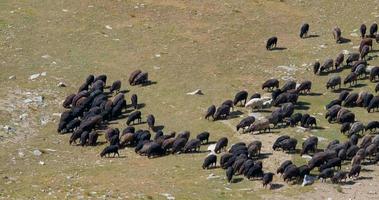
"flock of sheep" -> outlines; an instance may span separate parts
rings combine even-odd
[[[58,128],[58,133],[71,133],[69,144],[77,144],[78,139],[81,146],[93,146],[98,145],[99,132],[104,132],[104,136],[108,144],[100,154],[101,157],[113,155],[119,155],[119,149],[127,147],[133,147],[136,153],[150,157],[163,156],[169,154],[199,152],[201,145],[209,144],[209,132],[202,132],[192,139],[189,131],[165,133],[155,126],[155,115],[147,115],[146,120],[148,130],[136,129],[133,125],[142,123],[142,115],[136,94],[131,95],[129,105],[125,99],[125,95],[121,90],[121,81],[117,80],[110,87],[106,86],[108,76],[102,75],[95,77],[91,74],[79,88],[78,92],[67,96],[63,103],[63,107],[68,109],[62,113]],[[372,121],[366,125],[356,120],[354,113],[346,108],[356,106],[366,108],[369,112],[379,108],[379,96],[366,92],[355,93],[341,90],[339,96],[326,105],[327,111],[325,117],[329,123],[341,123],[341,132],[350,138],[346,141],[332,140],[324,150],[318,149],[318,138],[313,136],[306,139],[302,144],[300,155],[307,154],[312,156],[307,165],[297,166],[290,160],[284,161],[277,170],[277,174],[282,174],[283,181],[299,180],[310,174],[312,170],[318,167],[319,171],[318,177],[324,180],[330,177],[333,183],[337,183],[349,177],[359,177],[362,162],[366,160],[372,163],[379,161],[379,136],[364,135],[360,142],[361,133],[379,128],[379,121]],[[272,107],[276,107],[269,116],[257,119],[253,116],[249,116],[241,120],[236,126],[236,130],[245,133],[259,133],[269,131],[274,128],[278,128],[299,126],[310,129],[318,127],[316,118],[306,113],[294,112],[299,105],[298,99],[300,95],[308,95],[312,90],[312,81],[305,81],[298,83],[292,80],[286,81],[280,89],[278,79],[269,79],[262,84],[262,90],[268,90],[271,94],[265,96],[255,92],[249,99],[248,92],[242,90],[236,94],[233,100],[227,100],[218,107],[211,105],[205,114],[205,119],[225,120],[232,114],[235,106],[243,106],[257,112]],[[260,159],[265,156],[261,155],[262,142],[254,141],[248,144],[241,142],[234,144],[227,150],[228,138],[222,137],[217,141],[211,154],[206,157],[202,166],[203,170],[217,167],[217,154],[224,152],[220,158],[219,164],[221,168],[226,170],[227,181],[232,182],[233,176],[242,175],[249,179],[262,179],[264,186],[271,185],[274,173],[270,172],[264,172],[262,163]],[[341,66],[344,61],[344,54],[339,54],[335,60],[327,59],[322,65],[317,61],[313,67],[315,74],[321,75],[332,71],[334,66],[336,72],[348,67],[353,71],[344,80],[344,84],[356,84],[359,78],[364,79],[369,74],[370,81],[375,81],[379,74],[379,67],[369,67],[365,59],[372,47],[372,38],[379,42],[376,23],[370,27],[370,34],[366,38],[366,26],[362,25],[361,29],[362,40],[359,53],[351,53],[346,60],[346,66]],[[296,153],[298,141],[294,138],[284,135],[277,138],[272,147],[273,149]],[[130,86],[149,84],[148,73],[136,70],[129,77]],[[126,128],[121,131],[117,128],[107,127],[109,121],[127,117]],[[338,76],[332,76],[326,85],[326,89],[341,87],[342,79]],[[266,47],[268,51],[276,48],[278,37],[273,37],[268,39]],[[334,28],[333,33],[334,37],[338,43],[343,41],[340,28]],[[350,172],[341,171],[341,166],[344,161],[350,161],[352,165]],[[307,37],[309,25],[305,24],[301,27],[300,34],[301,39]],[[379,83],[374,91],[379,91]],[[151,131],[156,132],[152,138]]]

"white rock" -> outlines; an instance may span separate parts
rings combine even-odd
[[[37,78],[42,74],[38,73],[36,74],[34,74],[29,77],[30,80],[33,80]]]
[[[358,37],[360,36],[356,33],[351,33],[350,35],[354,37]]]
[[[47,54],[40,56],[45,59],[47,59],[51,58],[51,56]]]
[[[6,131],[5,132],[9,133],[10,132],[15,132],[16,130],[16,129],[7,125],[6,125],[2,128]]]
[[[161,69],[161,68],[157,66],[153,66],[154,69],[157,70]]]
[[[41,156],[42,154],[43,153],[39,150],[37,149],[33,151],[33,154],[36,156]]]
[[[41,165],[45,165],[45,162],[43,161],[39,161],[40,166]]]
[[[199,89],[196,90],[192,92],[188,92],[187,95],[203,95],[202,91]]]
[[[212,173],[207,177],[207,180],[220,178],[220,176],[217,176]]]
[[[167,200],[175,200],[175,198],[172,194],[166,193],[161,193],[160,195],[164,196],[164,198],[165,196]]]
[[[68,12],[68,10],[66,9],[62,9],[63,12]]]
[[[26,104],[33,102],[33,100],[28,98],[29,99],[25,99],[23,102]]]
[[[59,87],[66,87],[66,84],[64,82],[60,82],[56,85]]]
[[[24,113],[20,115],[19,118],[21,120],[25,120],[27,118],[28,114],[26,113]]]
[[[302,185],[304,188],[304,186],[313,184],[316,178],[316,177],[311,176],[309,175],[305,175],[303,181]]]
[[[161,54],[155,54],[156,59],[157,58],[160,58],[161,56]]]
[[[47,74],[47,72],[43,72],[39,75],[44,76],[48,75]]]
[[[112,30],[113,29],[110,25],[106,25],[105,28],[109,30]]]
[[[23,158],[25,154],[23,153],[25,152],[20,151],[18,152],[18,156],[22,158],[22,156]]]
[[[49,121],[50,120],[46,117],[41,117],[40,120],[42,126],[45,126]]]
[[[302,158],[304,158],[308,160],[311,160],[313,158],[311,156],[307,155],[303,154],[305,155],[302,155]]]
[[[8,76],[10,77],[7,79],[12,80],[16,79],[16,76],[14,75],[10,76]]]

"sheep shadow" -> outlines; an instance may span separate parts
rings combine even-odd
[[[155,81],[148,81],[146,82],[141,84],[142,87],[144,87],[156,84],[158,83]]]
[[[275,47],[270,50],[272,51],[282,51],[288,49],[285,47]]]
[[[351,40],[347,38],[341,37],[338,43],[341,44],[343,44],[351,42]]]
[[[125,94],[131,91],[129,90],[125,89],[118,92],[121,93]]]
[[[268,157],[274,154],[272,153],[260,153],[258,157],[258,159],[265,159],[270,158]]]
[[[117,159],[126,158],[126,156],[124,155],[122,156],[108,156],[110,157],[105,156],[102,158],[111,159]]]
[[[145,103],[140,103],[139,105],[138,103],[135,109],[132,105],[128,105],[128,108],[133,108],[133,110],[136,110],[144,108],[146,105]]]
[[[358,83],[352,86],[354,88],[358,88],[367,86],[367,84],[363,83]]]
[[[348,180],[350,181],[340,182],[340,185],[353,185],[357,182],[355,182],[351,180]]]
[[[367,177],[361,176],[356,179],[357,180],[371,180],[374,178],[372,177]]]
[[[320,93],[318,93],[312,92],[307,94],[303,94],[301,95],[308,96],[320,96],[324,94]]]
[[[231,181],[231,183],[238,183],[242,181],[244,179],[240,177],[237,178],[233,178]]]
[[[273,183],[273,185],[272,183],[270,189],[272,190],[276,190],[281,188],[285,185],[277,183]]]
[[[163,125],[157,125],[159,126],[155,126],[151,129],[155,132],[157,132],[163,130],[165,126]]]
[[[335,89],[330,91],[334,93],[339,93],[345,90],[350,92],[354,90],[350,88],[338,88],[340,89]]]
[[[229,116],[228,118],[230,119],[239,118],[241,114],[242,115],[244,113],[238,110],[235,111],[232,111]]]

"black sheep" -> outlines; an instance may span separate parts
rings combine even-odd
[[[378,25],[375,23],[373,23],[370,27],[370,37],[375,37],[375,35],[378,30]]]
[[[276,173],[279,174],[283,174],[284,170],[289,166],[292,164],[293,164],[291,160],[287,160],[283,162],[282,162],[278,169],[277,169]]]
[[[274,88],[278,88],[279,86],[279,81],[276,79],[270,79],[266,81],[262,84],[262,90],[265,90],[263,89],[268,88],[270,90],[272,90]]]
[[[316,74],[317,74],[319,70],[321,65],[319,61],[316,61],[313,65],[313,73]]]
[[[370,50],[370,47],[368,45],[364,45],[362,48],[361,53],[360,51],[360,56],[362,60],[365,60],[365,58],[368,54]]]
[[[173,144],[172,149],[172,154],[174,154],[182,151],[182,150],[186,144],[187,143],[187,139],[185,138],[177,138]]]
[[[370,114],[371,110],[376,111],[374,110],[379,108],[379,96],[376,96],[372,98],[367,108],[367,110]]]
[[[261,98],[261,95],[258,93],[254,93],[250,98],[250,100],[254,98]]]
[[[146,155],[147,153],[148,158],[151,158],[155,156],[160,156],[166,154],[165,149],[162,148],[161,145],[157,144],[158,143],[153,142],[148,149]]]
[[[140,85],[140,84],[142,85],[148,83],[148,73],[146,72],[142,72],[138,74],[135,78],[131,85]]]
[[[119,80],[117,80],[113,82],[111,88],[110,87],[110,91],[112,94],[115,90],[117,94],[120,90],[121,88],[121,81]]]
[[[347,122],[345,123],[344,123],[341,125],[340,132],[344,134],[348,132],[349,131],[351,127],[351,123]]]
[[[349,173],[342,171],[340,171],[336,173],[331,179],[332,183],[336,184],[341,182],[343,179],[346,183],[347,175]]]
[[[369,77],[371,82],[372,82],[376,81],[376,77],[379,77],[379,67],[377,66],[376,66],[372,68],[370,72],[370,77]]]
[[[302,178],[306,175],[309,175],[310,173],[310,169],[308,165],[303,165],[299,167],[298,166],[299,172],[299,177]]]
[[[120,143],[119,135],[114,135],[110,138],[109,143],[110,141],[110,145],[119,145]]]
[[[359,175],[361,170],[361,166],[359,165],[353,165],[348,175],[349,178],[353,177],[357,178]]]
[[[97,142],[97,141],[99,134],[94,131],[93,131],[89,133],[88,144],[90,146],[96,146]]]
[[[373,121],[369,122],[365,128],[366,132],[368,129],[371,133],[372,131],[373,130],[377,130],[375,129],[379,128],[379,121]]]
[[[340,53],[340,55],[339,53],[335,60],[335,67],[336,69],[343,63],[344,59],[344,54]]]
[[[227,181],[230,183],[232,180],[234,173],[234,171],[232,167],[231,166],[227,168],[226,173]]]
[[[326,163],[320,166],[319,171],[321,172],[326,169],[328,168],[332,168],[339,167],[337,168],[341,169],[341,164],[342,160],[341,159],[337,157],[338,158],[334,158],[329,160],[328,159]]]
[[[360,57],[360,53],[349,53],[348,58],[346,59],[346,63],[348,66],[352,66],[351,65],[354,61],[358,61]]]
[[[231,100],[226,100],[220,105],[223,106],[227,106],[233,110],[234,110],[233,103],[233,101]]]
[[[128,81],[131,86],[134,82],[134,81],[139,74],[143,72],[140,70],[136,70],[132,72],[129,77]]]
[[[202,144],[207,144],[209,142],[209,138],[210,134],[209,132],[203,132],[199,134],[198,134],[196,138],[200,140]]]
[[[341,37],[342,33],[340,28],[339,27],[335,27],[333,30],[333,36],[336,41],[336,43],[340,43],[341,41]]]
[[[281,142],[287,139],[290,139],[290,137],[286,135],[281,135],[283,136],[278,137],[274,143],[272,149],[273,147],[273,151],[274,150],[278,148],[279,148],[279,146],[280,142]]]
[[[365,24],[362,24],[360,27],[361,38],[365,38],[367,28]]]
[[[109,155],[113,153],[113,157],[115,157],[116,153],[119,157],[120,156],[118,150],[119,149],[118,145],[112,145],[105,147],[101,153],[100,154],[101,158],[102,157]]]
[[[300,36],[299,34],[300,38],[306,38],[307,36],[307,34],[309,30],[309,25],[310,24],[306,23],[302,25],[300,31]]]
[[[270,185],[270,189],[271,187],[271,183],[273,179],[273,176],[274,174],[270,172],[269,173],[265,173],[263,176],[262,181],[263,186],[265,189],[267,185]]]
[[[335,105],[340,105],[341,106],[342,101],[340,99],[336,99],[334,100],[333,100],[326,105],[325,108],[328,109],[329,109]]]
[[[85,146],[87,144],[89,137],[89,132],[88,131],[84,131],[81,135],[80,140],[80,144],[81,146]]]
[[[204,161],[202,167],[204,169],[210,169],[212,167],[216,167],[217,160],[217,156],[213,154],[212,154],[208,156],[204,159]]]
[[[237,102],[241,102],[241,104],[243,107],[246,103],[248,95],[248,92],[244,91],[241,91],[237,93],[236,94],[233,101],[233,105],[235,106],[239,103]]]
[[[184,147],[183,150],[184,153],[191,152],[201,151],[200,150],[201,141],[198,139],[191,139],[193,140],[189,140]]]
[[[352,86],[352,84],[355,85],[357,84],[357,79],[358,77],[356,73],[355,72],[351,72],[344,80],[343,83],[345,86],[348,82],[350,87]]]
[[[215,105],[211,105],[207,110],[207,111],[205,115],[205,119],[209,119],[207,118],[212,117],[214,120],[214,117],[213,117],[216,111],[216,109]]]
[[[274,36],[274,37],[269,38],[266,43],[266,49],[268,50],[272,50],[274,46],[276,48],[277,43],[278,39],[278,38]]]
[[[225,137],[220,138],[217,142],[214,150],[217,154],[218,152],[219,154],[222,149],[226,149],[226,148],[228,144],[228,139]]]
[[[296,82],[292,80],[288,80],[288,82],[287,80],[283,86],[282,85],[281,91],[286,92],[290,90],[292,90],[296,88]]]
[[[225,119],[229,116],[230,112],[230,107],[227,105],[223,105],[218,108],[216,110],[215,114],[213,116],[213,120]]]
[[[81,135],[82,135],[83,131],[82,129],[78,129],[74,131],[71,136],[69,140],[69,142],[70,146],[73,142],[74,143],[76,144],[76,140],[79,139],[80,139]]]
[[[326,85],[326,89],[329,89],[330,88],[334,90],[337,85],[338,85],[340,89],[341,87],[341,77],[339,76],[332,76],[328,81]]]
[[[67,96],[64,101],[62,105],[64,108],[69,108],[71,105],[73,100],[76,95],[77,94],[71,94]]]
[[[322,182],[325,182],[327,178],[332,178],[334,175],[334,170],[330,168],[326,168],[328,169],[324,169],[318,176],[318,179],[321,179]]]
[[[297,179],[299,177],[300,173],[299,168],[295,165],[291,165],[289,166],[285,169],[285,170],[283,174],[283,180],[286,182],[290,181],[294,178]]]
[[[349,91],[345,90],[344,90],[340,92],[338,100],[339,99],[340,101],[344,101],[346,98],[350,93]]]
[[[237,126],[236,125],[236,129],[238,132],[240,128],[241,130],[241,127],[244,131],[246,127],[248,127],[255,122],[255,117],[251,116],[249,116],[241,120]]]
[[[155,119],[154,115],[151,115],[151,114],[147,116],[147,122],[149,129],[150,129],[154,130],[155,126],[154,127],[155,123]]]
[[[138,109],[138,98],[136,94],[133,94],[131,97],[131,105],[134,109]]]
[[[141,117],[141,112],[139,111],[135,111],[129,115],[126,123],[128,126],[136,120],[139,122],[137,123],[140,123],[142,118]]]
[[[312,87],[312,82],[310,81],[304,81],[302,82],[301,82],[299,86],[296,89],[297,93],[309,93]]]

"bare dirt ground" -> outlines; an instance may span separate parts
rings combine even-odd
[[[321,143],[322,148],[331,139],[347,140],[339,132],[339,126],[327,123],[323,116],[325,111],[323,106],[337,94],[325,90],[325,83],[329,76],[316,76],[312,74],[310,64],[317,60],[323,61],[328,57],[334,58],[343,50],[356,51],[360,41],[358,28],[362,22],[369,26],[379,18],[378,1],[342,1],[265,0],[243,1],[238,0],[184,1],[164,0],[126,1],[122,0],[100,1],[46,1],[2,0],[0,4],[0,126],[0,199],[219,199],[378,199],[379,167],[375,165],[364,166],[364,171],[359,180],[349,180],[344,186],[318,182],[306,187],[284,183],[277,175],[273,180],[277,187],[273,190],[263,189],[260,181],[250,181],[237,177],[236,183],[227,184],[222,169],[202,170],[201,165],[206,153],[167,156],[155,159],[149,159],[136,155],[133,149],[121,150],[121,158],[101,159],[98,155],[104,145],[93,147],[77,147],[68,145],[68,135],[57,135],[56,126],[63,98],[76,90],[88,74],[107,74],[110,81],[120,79],[125,84],[121,87],[128,90],[127,99],[135,92],[146,106],[141,109],[143,116],[154,113],[158,124],[164,125],[164,131],[190,130],[193,136],[203,131],[210,131],[212,141],[226,135],[232,143],[257,139],[263,141],[263,151],[268,157],[263,160],[264,171],[274,171],[283,160],[293,159],[298,165],[307,161],[297,155],[274,152],[270,149],[274,139],[280,135],[288,134],[300,140],[312,134],[324,139]],[[259,92],[262,81],[273,77],[280,78],[282,83],[288,78],[313,81],[313,95],[299,97],[303,105],[299,111],[315,115],[321,128],[311,132],[303,132],[296,128],[279,129],[271,133],[256,135],[238,135],[233,128],[241,118],[236,118],[220,122],[211,122],[201,118],[207,106],[232,98],[237,91],[244,89],[250,93]],[[132,87],[126,84],[129,73],[137,68],[149,72],[149,77],[157,83],[146,87]],[[379,117],[378,113],[368,113],[362,108],[353,108],[358,120],[366,123]],[[286,49],[278,51],[267,52],[264,47],[266,39],[274,35],[279,38],[279,46]],[[335,44],[330,31],[337,25],[342,29],[342,35],[352,41],[344,44]],[[310,23],[310,33],[319,36],[302,40],[297,37],[300,25],[305,22]],[[353,88],[356,92],[364,90],[374,92],[375,85],[365,80],[359,87]],[[185,93],[201,88],[205,96],[189,96]],[[370,65],[378,65],[377,52],[372,51]],[[110,125],[121,129],[125,127],[125,118]],[[245,117],[250,111],[243,108],[238,108]],[[30,75],[41,73],[38,78],[30,81]],[[59,82],[67,83],[67,88],[57,87]],[[35,150],[41,151],[43,155],[35,156]],[[350,162],[342,167],[347,171]],[[211,173],[217,178],[207,179]],[[374,49],[378,49],[378,44],[374,44]],[[348,71],[340,73],[344,77]],[[144,124],[137,127],[147,128]]]

